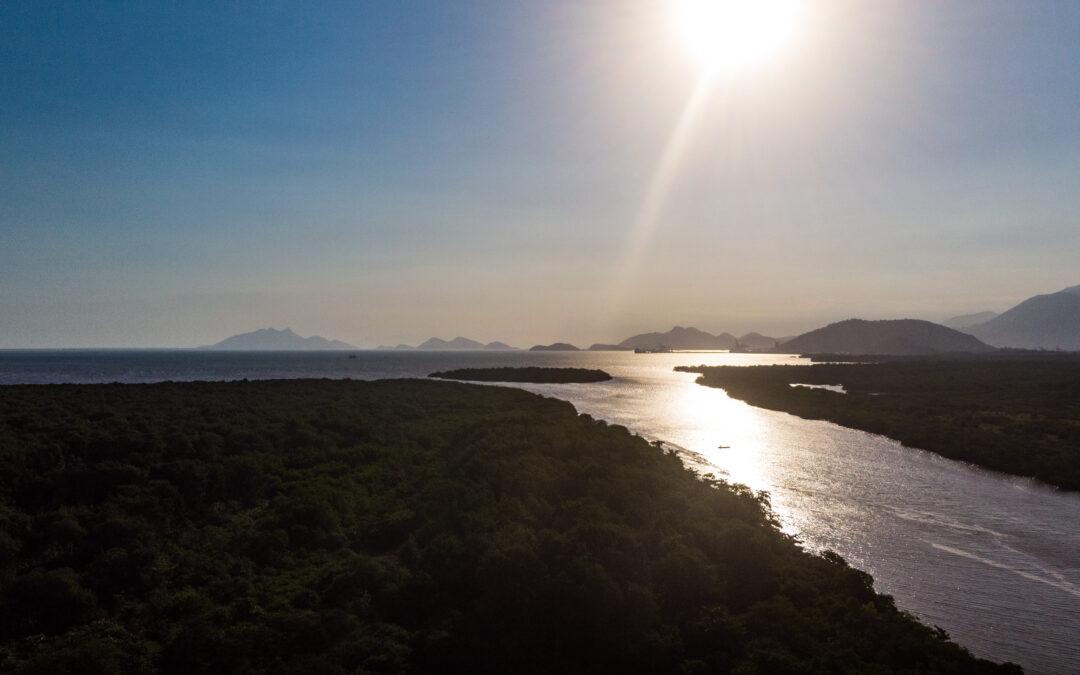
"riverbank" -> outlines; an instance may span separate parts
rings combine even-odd
[[[778,531],[761,496],[720,482],[699,480],[674,458],[626,431],[580,415],[567,403],[511,389],[425,381],[293,381],[134,385],[0,387],[0,458],[3,547],[0,668],[133,670],[429,671],[699,671],[804,669],[810,672],[998,671],[895,608],[891,599],[874,593],[869,576],[845,565],[837,556],[811,556]]]
[[[700,373],[699,384],[725,389],[729,396],[759,407],[791,413],[807,419],[820,419],[899,440],[903,444],[1000,471],[1034,478],[1065,489],[1080,490],[1080,360],[1009,360],[999,359],[908,359],[877,363],[847,364],[817,364],[810,367],[770,366],[743,368],[719,367],[677,367],[678,371]],[[841,385],[846,393],[792,385]]]

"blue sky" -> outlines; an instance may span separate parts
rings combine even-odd
[[[985,309],[1000,310],[1030,295],[1080,282],[1080,3],[811,1],[799,40],[765,71],[713,86],[688,135],[665,197],[637,254],[628,250],[648,187],[701,73],[672,40],[665,2],[612,2],[88,3],[4,2],[0,9],[0,347],[194,345],[269,324],[370,344],[460,335],[523,344],[560,339],[589,343],[682,324],[716,331],[794,333],[846,316],[940,318]]]

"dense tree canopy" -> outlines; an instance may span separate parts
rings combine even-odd
[[[136,385],[0,387],[0,670],[30,673],[201,672],[339,673],[456,672],[698,672],[791,673],[979,672],[997,670],[896,609],[891,599],[874,593],[870,576],[849,567],[836,555],[808,555],[776,528],[762,495],[690,474],[675,457],[623,430],[575,413],[570,404],[511,389],[428,381],[281,381]]]

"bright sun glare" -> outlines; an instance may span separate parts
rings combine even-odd
[[[675,0],[675,25],[679,39],[709,75],[740,74],[764,65],[791,43],[803,19],[803,2],[799,0]]]

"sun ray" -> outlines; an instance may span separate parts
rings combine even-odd
[[[699,79],[680,115],[662,152],[656,168],[652,174],[637,215],[630,230],[609,303],[609,312],[617,313],[626,299],[630,282],[654,233],[683,159],[691,133],[707,102],[711,91],[712,74],[704,73]]]

